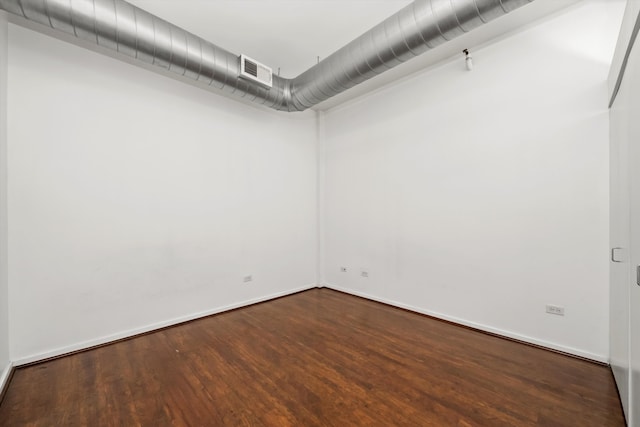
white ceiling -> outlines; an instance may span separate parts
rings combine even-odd
[[[243,53],[273,68],[275,73],[280,68],[282,77],[294,77],[316,63],[317,57],[324,58],[381,21],[411,2],[410,0],[174,0],[128,0],[129,2],[190,31],[215,44],[237,54]],[[319,105],[317,109],[327,109],[459,54],[463,65],[461,50],[466,47],[473,49],[564,9],[582,0],[537,0],[476,30],[424,54],[417,58]]]

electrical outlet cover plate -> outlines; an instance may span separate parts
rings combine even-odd
[[[546,308],[546,313],[551,314],[562,316],[564,316],[564,307],[552,305],[547,305]]]

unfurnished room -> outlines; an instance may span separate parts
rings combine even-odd
[[[640,46],[640,0],[0,0],[0,426],[489,426],[640,427]]]

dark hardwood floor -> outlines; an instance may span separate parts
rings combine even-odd
[[[237,425],[276,426],[566,426],[625,426],[610,368],[495,337],[366,300],[325,289],[315,289],[295,295],[202,319],[103,347],[16,370],[0,410],[0,426],[233,426]]]

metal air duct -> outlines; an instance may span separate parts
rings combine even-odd
[[[14,15],[111,50],[121,55],[152,65],[205,84],[216,90],[223,90],[278,110],[303,111],[430,49],[534,0],[416,0],[401,10],[292,80],[273,75],[273,86],[269,89],[240,78],[239,55],[234,54],[122,0],[0,0],[0,8]]]

